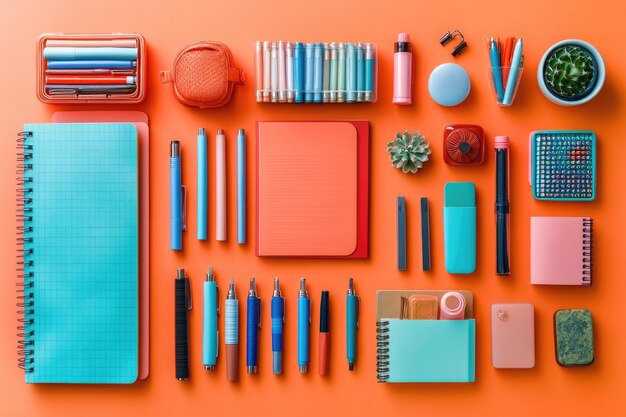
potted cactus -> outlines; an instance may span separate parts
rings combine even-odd
[[[408,130],[403,133],[398,132],[393,140],[387,144],[387,151],[390,155],[391,162],[394,167],[400,169],[405,173],[415,173],[422,167],[424,162],[428,161],[431,150],[428,143],[423,135],[418,132],[411,134]]]
[[[587,102],[597,95],[603,85],[605,77],[605,69],[603,60],[597,49],[590,44],[581,40],[571,39],[559,42],[551,47],[544,55],[538,67],[538,81],[541,90],[546,97],[557,104],[566,105],[577,105]]]

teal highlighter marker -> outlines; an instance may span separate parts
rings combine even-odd
[[[215,281],[213,271],[211,266],[209,266],[205,281],[203,285],[203,296],[204,300],[203,317],[203,333],[202,360],[205,370],[210,371],[215,369],[218,355],[218,325],[219,303],[219,288]]]
[[[305,89],[304,96],[304,102],[313,102],[314,78],[314,43],[305,43],[305,65],[304,88]]]
[[[365,43],[365,66],[364,97],[364,102],[373,102],[373,88],[374,58],[373,47],[371,43]]]
[[[363,102],[365,95],[365,69],[364,48],[362,44],[358,42],[356,50],[356,87],[357,93],[356,102]]]
[[[337,51],[337,90],[337,102],[341,103],[345,102],[346,90],[346,48],[344,43],[339,43]]]
[[[349,278],[349,286],[346,299],[346,348],[349,371],[353,371],[357,353],[356,350],[356,336],[358,328],[358,321],[360,298],[357,296],[353,286],[353,278]]]
[[[320,103],[323,101],[323,76],[324,54],[324,47],[322,43],[314,43],[313,68],[313,102]]]
[[[308,372],[309,352],[309,329],[311,321],[311,301],[306,290],[306,281],[303,277],[300,282],[300,288],[298,296],[298,360],[299,372],[303,374]]]
[[[243,128],[238,129],[237,144],[237,244],[246,244],[246,143],[245,132]]]
[[[357,54],[356,49],[354,44],[348,43],[346,47],[346,72],[345,76],[346,90],[346,102],[356,102],[357,94],[356,90],[357,88]]]
[[[200,128],[197,137],[197,191],[198,195],[197,204],[197,240],[207,240],[207,154],[207,138],[205,128]]]

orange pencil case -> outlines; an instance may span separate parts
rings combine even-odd
[[[225,44],[218,42],[207,42],[203,41],[186,46],[178,54],[174,62],[172,71],[160,71],[162,84],[172,82],[175,96],[182,103],[190,107],[207,108],[221,107],[229,102],[231,98],[236,85],[244,83],[245,77],[243,71],[235,65],[231,51]]]
[[[130,104],[142,102],[145,96],[147,59],[144,37],[136,33],[83,34],[45,33],[39,36],[37,43],[37,96],[43,103],[114,104]],[[97,53],[95,56],[76,58],[51,58],[46,55],[46,50],[61,48],[80,50],[102,48],[126,48],[133,51],[134,57],[126,59],[116,59],[120,61],[129,61],[132,65],[126,66],[121,64],[108,66],[89,65],[95,62],[112,61],[108,58],[98,58]],[[104,81],[98,85],[90,85],[86,82],[77,82],[83,77],[114,77],[119,75],[128,77],[132,84],[124,85],[107,86]],[[46,84],[54,77],[60,78],[67,77],[69,86],[55,83]],[[65,52],[62,56],[67,56],[69,52]]]

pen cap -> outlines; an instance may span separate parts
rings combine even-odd
[[[444,207],[475,207],[475,185],[471,182],[450,182],[445,185],[444,192]]]
[[[494,141],[495,149],[508,149],[509,147],[509,136],[496,136]]]

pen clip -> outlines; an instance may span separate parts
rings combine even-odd
[[[189,277],[185,277],[185,295],[187,302],[187,309],[189,312],[192,308],[192,298],[190,281]]]
[[[281,296],[281,297],[283,300],[283,324],[286,323],[286,318],[285,313],[286,309],[285,311],[286,303],[285,298]]]
[[[185,185],[181,185],[182,193],[182,230],[186,232],[186,217],[187,197],[187,190]]]
[[[262,318],[261,309],[262,307],[260,298],[258,298],[258,324],[259,330],[261,327],[261,322]]]
[[[311,305],[312,303],[310,298],[308,298],[309,307],[308,312],[309,310],[309,326],[311,326],[311,321],[312,323],[311,316]]]
[[[360,306],[360,296],[356,296],[356,327],[358,330],[359,326]]]
[[[216,285],[216,314],[219,315],[220,313],[220,304],[219,302],[220,290],[218,285]]]

